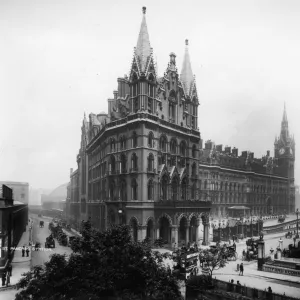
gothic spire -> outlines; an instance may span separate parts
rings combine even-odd
[[[286,106],[284,101],[284,109],[282,122],[284,122],[288,123],[286,111]]]
[[[186,39],[185,41],[186,45],[185,52],[182,69],[181,72],[180,79],[182,83],[184,91],[187,96],[189,96],[191,91],[192,85],[194,81],[194,77],[192,71],[189,53],[188,48],[188,40]]]
[[[149,36],[147,28],[145,13],[146,15],[146,7],[143,7],[143,17],[142,21],[139,35],[136,48],[135,49],[135,54],[138,59],[141,72],[145,72],[146,71],[147,63],[152,53],[152,50],[150,44]]]

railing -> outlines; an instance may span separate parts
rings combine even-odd
[[[211,202],[209,201],[192,201],[190,200],[184,201],[162,200],[164,201],[154,202],[154,207],[173,207],[177,208],[182,207],[204,207],[206,208],[211,207]]]
[[[300,270],[284,268],[283,267],[275,266],[264,264],[262,268],[263,271],[268,272],[276,273],[281,274],[293,276],[300,276]]]
[[[137,173],[138,172],[138,168],[130,168],[130,173]]]
[[[251,298],[252,299],[256,299],[281,300],[287,300],[300,299],[298,298],[292,297],[284,295],[282,295],[274,293],[270,293],[266,291],[258,289],[240,285],[234,284],[216,279],[213,280],[213,281],[215,288],[212,290],[208,291],[209,294],[215,294],[215,295],[219,294],[222,298],[223,299],[235,299],[240,297],[240,295]]]

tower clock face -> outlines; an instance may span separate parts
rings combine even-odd
[[[282,155],[285,153],[285,149],[283,148],[282,147],[279,151],[279,154]]]

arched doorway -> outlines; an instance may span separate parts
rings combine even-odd
[[[192,243],[197,242],[197,230],[198,224],[197,219],[194,215],[191,219],[190,224],[190,242]]]
[[[186,244],[187,238],[186,233],[188,226],[188,222],[186,217],[182,217],[179,224],[178,237],[178,246],[184,244]]]
[[[160,219],[159,224],[159,229],[160,237],[169,244],[171,240],[171,230],[170,223],[167,217],[164,216]]]
[[[137,242],[138,236],[138,224],[136,219],[134,218],[133,217],[130,221],[131,231],[132,237],[134,242]]]
[[[151,219],[149,219],[147,223],[147,228],[146,237],[150,239],[152,242],[154,239],[154,227],[153,220]]]

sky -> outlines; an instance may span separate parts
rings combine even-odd
[[[0,180],[26,181],[34,188],[54,188],[69,181],[70,168],[77,168],[76,158],[80,145],[82,119],[84,114],[107,112],[107,99],[113,97],[113,90],[117,89],[117,78],[129,73],[142,19],[142,5],[147,7],[146,17],[150,41],[160,77],[167,67],[170,52],[175,52],[177,66],[180,73],[185,46],[185,39],[189,39],[189,50],[193,71],[195,75],[200,104],[198,113],[201,136],[204,141],[210,139],[216,143],[254,152],[255,157],[260,157],[270,150],[273,155],[275,135],[279,136],[284,104],[286,104],[290,132],[294,134],[296,145],[295,182],[300,183],[300,167],[297,159],[300,155],[300,128],[299,124],[300,74],[300,1],[234,0],[137,1],[49,0],[0,0],[0,104]]]

